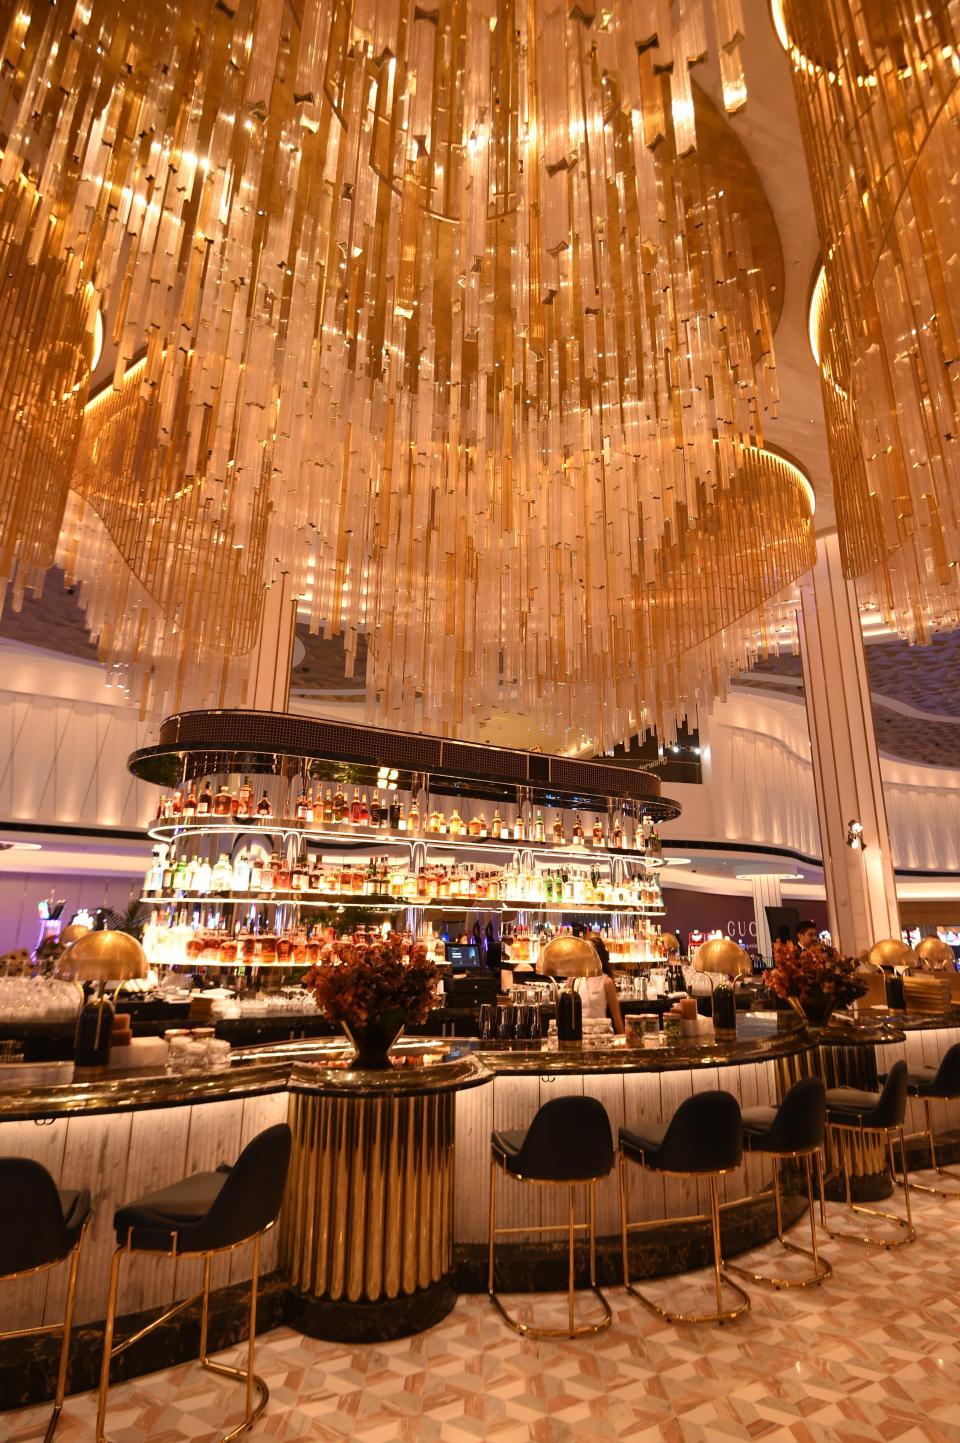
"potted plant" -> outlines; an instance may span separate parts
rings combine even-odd
[[[785,998],[807,1024],[821,1027],[826,1026],[835,1008],[847,1006],[867,991],[866,982],[857,975],[857,959],[842,956],[835,948],[822,942],[803,949],[793,942],[774,942],[774,966],[766,978],[770,987],[779,997]]]
[[[438,973],[422,943],[413,943],[393,931],[384,936],[335,940],[323,946],[319,962],[304,980],[313,989],[318,1008],[330,1021],[338,1022],[357,1051],[355,1066],[365,1069],[389,1067],[389,1051],[406,1025],[424,1021],[433,1004]]]

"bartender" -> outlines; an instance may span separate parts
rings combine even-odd
[[[601,971],[599,975],[579,977],[575,980],[574,988],[580,996],[583,1020],[610,1018],[616,1033],[623,1034],[625,1030],[617,992],[609,960],[609,953],[602,938],[596,933],[588,933],[586,939],[593,947],[600,961]]]

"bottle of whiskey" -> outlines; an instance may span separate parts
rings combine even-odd
[[[207,816],[211,815],[213,806],[213,795],[208,782],[204,780],[202,787],[197,799],[197,805],[196,812],[197,816]]]
[[[300,822],[305,822],[307,819],[307,800],[305,782],[301,787],[301,790],[296,805],[296,819]]]
[[[266,789],[257,807],[257,815],[261,818],[266,818],[272,816],[272,805]]]
[[[514,840],[524,840],[526,835],[526,826],[522,812],[518,809],[515,820],[514,831]]]
[[[197,812],[198,799],[195,787],[193,783],[191,783],[184,802],[183,813],[184,817],[195,817]]]
[[[398,806],[398,812],[396,826],[396,830],[402,833],[408,830],[407,818],[406,818],[404,805],[401,801]]]
[[[367,794],[364,793],[361,801],[359,821],[361,825],[369,825],[370,821],[370,814]]]
[[[322,811],[322,818],[324,825],[332,824],[334,815],[333,808],[333,799],[331,789],[327,787],[324,797]]]
[[[376,790],[371,794],[369,808],[369,821],[372,828],[380,828],[382,821],[383,807],[379,790]]]
[[[354,793],[349,812],[349,820],[352,825],[359,825],[361,820],[361,805],[359,789],[355,788]]]
[[[503,824],[498,807],[494,813],[491,825],[491,834],[494,839],[498,839],[502,836]]]
[[[604,839],[604,833],[602,824],[599,818],[595,817],[592,830],[592,841],[594,846],[602,846]]]
[[[449,823],[449,833],[451,837],[460,836],[463,829],[462,820],[459,813],[459,810],[455,807],[451,815]]]
[[[172,795],[170,805],[170,815],[173,817],[180,817],[183,813],[183,794],[181,790],[177,788]]]
[[[575,845],[582,846],[584,842],[584,831],[580,814],[577,812],[573,829],[573,841]]]
[[[165,794],[160,797],[156,813],[155,820],[160,821],[164,820],[168,817],[169,813],[170,804]]]
[[[238,801],[237,815],[241,817],[246,817],[250,815],[252,806],[253,796],[253,789],[248,777],[244,777],[242,784],[239,790],[237,801]]]
[[[344,821],[346,814],[346,801],[342,786],[338,784],[333,800],[333,819],[335,823],[340,823]]]
[[[467,829],[468,836],[472,838],[478,838],[480,835],[480,818],[478,814],[474,814],[470,818]]]
[[[219,789],[214,800],[213,807],[214,815],[222,817],[230,815],[232,797],[228,789],[224,783]]]
[[[612,848],[619,849],[623,847],[623,830],[619,818],[614,825],[612,835]]]
[[[545,836],[544,823],[542,813],[538,811],[536,817],[534,832],[534,841],[541,843],[545,841]]]
[[[231,887],[234,895],[245,895],[250,888],[251,874],[251,868],[245,851],[241,851],[234,862]]]
[[[419,833],[420,829],[420,813],[417,801],[412,799],[407,819],[407,832]]]
[[[552,841],[555,846],[561,846],[565,844],[565,836],[562,815],[557,814],[552,825]]]
[[[396,793],[394,791],[390,796],[390,801],[388,819],[390,829],[395,832],[399,831],[400,815],[400,803]]]
[[[307,798],[305,821],[309,825],[314,823],[316,814],[316,805],[314,799],[313,789],[311,788],[308,793]],[[319,804],[319,790],[318,788],[317,799],[317,804]]]

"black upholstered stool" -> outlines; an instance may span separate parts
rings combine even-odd
[[[659,1317],[673,1323],[726,1322],[750,1310],[750,1296],[723,1273],[718,1185],[717,1178],[741,1166],[743,1142],[740,1107],[732,1095],[722,1091],[704,1091],[684,1100],[667,1125],[648,1124],[632,1129],[621,1127],[619,1135],[619,1173],[621,1212],[621,1232],[624,1287]],[[650,1223],[629,1221],[627,1189],[627,1163],[634,1163],[655,1173],[708,1178],[710,1213],[681,1221],[709,1220],[711,1225],[716,1301],[715,1311],[694,1314],[666,1311],[632,1284],[629,1275],[629,1233],[649,1227]],[[733,1307],[725,1307],[723,1299],[724,1284],[740,1299]]]
[[[839,1140],[846,1206],[853,1212],[889,1220],[905,1232],[903,1237],[871,1237],[826,1226],[830,1236],[890,1249],[913,1241],[916,1235],[912,1220],[908,1170],[904,1131],[908,1078],[906,1063],[900,1059],[892,1067],[880,1092],[863,1091],[846,1086],[827,1090],[827,1124]],[[905,1193],[905,1217],[853,1202],[851,1194],[849,1144],[851,1139],[871,1134],[883,1138],[888,1152],[892,1179],[897,1180],[892,1138],[899,1135]]]
[[[612,1313],[596,1282],[595,1182],[609,1175],[614,1161],[613,1141],[608,1118],[601,1103],[589,1097],[559,1097],[542,1105],[526,1130],[492,1132],[491,1143],[488,1293],[503,1319],[519,1333],[535,1338],[572,1337],[595,1334],[610,1324]],[[495,1243],[497,1236],[566,1231],[568,1248],[568,1324],[567,1329],[543,1328],[521,1323],[510,1315],[495,1291]],[[496,1226],[496,1193],[498,1169],[517,1182],[568,1188],[568,1219],[566,1223],[506,1228]],[[600,1320],[577,1323],[575,1316],[575,1233],[586,1230],[589,1235],[590,1286],[604,1310]],[[588,1194],[588,1222],[575,1221],[575,1188],[585,1184]]]
[[[823,1207],[824,1141],[826,1114],[826,1093],[821,1079],[812,1076],[801,1079],[787,1093],[778,1108],[760,1106],[743,1110],[742,1118],[745,1151],[773,1158],[773,1185],[778,1241],[785,1250],[813,1259],[813,1271],[797,1278],[786,1279],[750,1271],[747,1267],[726,1264],[727,1269],[758,1283],[764,1283],[777,1288],[800,1288],[821,1283],[832,1275],[832,1266],[819,1255],[813,1187],[813,1164],[817,1166],[822,1218],[825,1214]],[[787,1160],[803,1160],[805,1170],[811,1241],[811,1249],[801,1248],[784,1237],[779,1163]]]
[[[222,1443],[228,1443],[252,1426],[265,1407],[269,1394],[265,1383],[253,1372],[260,1247],[261,1236],[274,1225],[281,1205],[291,1153],[291,1131],[285,1123],[266,1129],[248,1144],[232,1168],[224,1165],[214,1172],[196,1174],[120,1207],[113,1218],[118,1244],[112,1260],[105,1327],[96,1433],[97,1443],[105,1443],[104,1429],[111,1360],[172,1316],[201,1299],[200,1363],[208,1370],[246,1384],[246,1405],[244,1421],[223,1436]],[[166,1309],[138,1332],[114,1346],[113,1339],[121,1261],[124,1255],[203,1259],[203,1286],[199,1293]],[[252,1243],[247,1370],[210,1360],[207,1353],[210,1271],[212,1257]],[[254,1406],[254,1389],[259,1392],[259,1402]]]
[[[76,1295],[80,1247],[91,1213],[89,1191],[59,1190],[49,1172],[34,1160],[16,1157],[0,1157],[0,1281],[11,1280],[51,1268],[69,1258],[69,1272],[63,1323],[0,1332],[0,1340],[40,1334],[62,1327],[61,1350],[53,1410],[45,1432],[45,1443],[52,1438],[59,1418],[66,1390],[72,1320]]]
[[[943,1167],[937,1161],[935,1139],[930,1111],[930,1100],[954,1100],[960,1097],[960,1042],[949,1048],[936,1068],[924,1066],[908,1072],[907,1090],[909,1095],[923,1099],[926,1127],[923,1131],[907,1134],[907,1138],[927,1137],[932,1168],[939,1176],[960,1181],[960,1173]],[[912,1189],[933,1194],[948,1199],[960,1199],[960,1189],[943,1189],[913,1181],[908,1184]]]

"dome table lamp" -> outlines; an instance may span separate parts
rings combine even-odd
[[[917,953],[899,938],[890,938],[877,941],[868,953],[868,961],[887,972],[898,973],[918,965]]]
[[[727,937],[707,941],[698,948],[694,962],[695,969],[709,978],[711,988],[714,1031],[717,1037],[736,1038],[736,1004],[735,987],[739,977],[752,975],[752,961],[740,946]],[[722,974],[723,979],[718,985],[714,980],[715,974]]]
[[[952,947],[938,936],[929,934],[921,939],[914,950],[923,963],[935,970],[956,971],[956,958]]]
[[[64,954],[60,966],[61,973],[81,983],[88,982],[98,984],[96,995],[91,995],[79,1015],[75,1044],[74,1062],[77,1067],[105,1067],[109,1061],[114,1013],[113,1005],[104,994],[107,983],[145,977],[147,973],[146,957],[140,944],[129,934],[111,931],[90,931],[73,942]]]
[[[539,973],[551,979],[554,983],[557,1018],[557,1043],[582,1043],[582,1004],[580,996],[570,986],[560,989],[557,979],[564,978],[571,982],[577,977],[599,975],[602,970],[598,953],[586,939],[566,934],[549,941],[540,953],[537,969]]]

